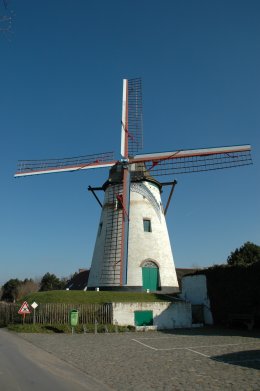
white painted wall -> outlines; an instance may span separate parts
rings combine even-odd
[[[115,325],[117,321],[119,325],[135,325],[134,320],[134,311],[144,311],[149,310],[153,311],[153,322],[155,326],[159,329],[187,328],[191,327],[192,322],[191,307],[190,303],[181,301],[179,302],[164,302],[142,303],[113,303],[113,322]]]
[[[160,287],[173,287],[178,288],[178,284],[171,246],[164,214],[162,207],[160,191],[156,185],[146,181],[144,182],[134,184],[131,188],[129,237],[128,258],[128,272],[127,285],[132,286],[142,286],[142,269],[141,264],[146,260],[154,261],[159,267]],[[144,232],[143,225],[143,219],[151,219],[152,232]],[[152,194],[155,202],[153,203],[146,197],[142,195],[142,191],[145,195],[145,192]]]
[[[205,324],[213,324],[213,319],[210,307],[210,302],[207,291],[207,281],[205,275],[194,275],[192,276],[184,276],[182,279],[182,291],[180,297],[184,300],[191,302],[191,304],[197,304],[204,305],[204,320]]]

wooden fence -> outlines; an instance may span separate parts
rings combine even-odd
[[[96,321],[100,324],[112,324],[112,303],[102,304],[77,304],[79,305],[57,303],[57,304],[49,303],[51,304],[40,304],[35,311],[35,323],[42,324],[69,324],[69,315],[71,310],[75,309],[79,311],[79,324],[94,324]],[[20,306],[16,304],[12,304],[0,303],[0,325],[6,325],[10,323],[22,323],[22,315],[18,314]],[[30,308],[32,312],[31,314],[26,315],[26,323],[33,323],[33,308]]]

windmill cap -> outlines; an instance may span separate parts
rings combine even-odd
[[[162,186],[160,182],[158,182],[155,178],[151,176],[149,171],[146,168],[144,163],[142,162],[138,162],[140,163],[135,163],[130,165],[130,168],[131,182],[147,181],[151,182],[156,185],[160,190]],[[122,182],[123,180],[123,172],[125,165],[124,161],[122,164],[121,162],[116,164],[110,169],[109,174],[109,179],[104,183],[103,188],[105,191],[107,187],[112,184],[117,184]]]

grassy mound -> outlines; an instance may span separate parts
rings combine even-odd
[[[122,292],[100,291],[99,292],[93,291],[65,291],[57,290],[59,291],[54,291],[38,292],[30,294],[21,299],[21,302],[26,301],[29,303],[36,302],[39,304],[48,303],[57,303],[80,304],[88,304],[86,303],[98,304],[116,302],[151,302],[166,301],[170,301],[169,297],[161,294],[149,293],[138,293]]]

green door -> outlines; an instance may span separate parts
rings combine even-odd
[[[135,324],[137,326],[144,326],[153,325],[153,311],[149,310],[145,310],[147,311],[136,311],[134,312]]]
[[[154,291],[158,290],[159,272],[159,271],[158,267],[149,267],[145,266],[142,268],[142,272],[143,286],[144,290],[150,289],[148,290]]]

